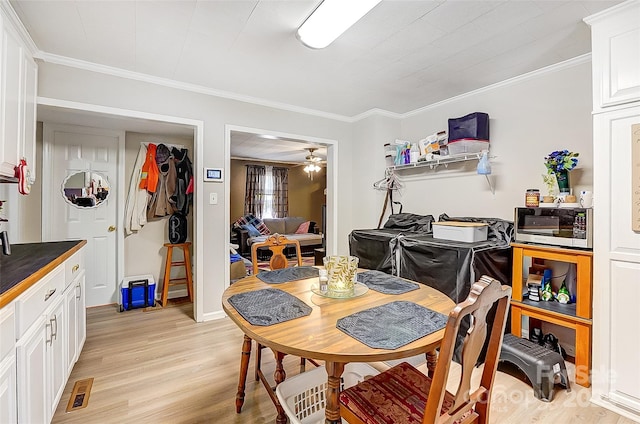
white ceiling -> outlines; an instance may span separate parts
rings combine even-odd
[[[513,77],[590,52],[590,30],[582,18],[621,2],[617,0],[509,0],[457,0],[439,1],[417,0],[384,0],[326,49],[316,50],[305,47],[295,37],[296,30],[321,0],[183,0],[177,1],[9,0],[45,59],[57,55],[196,85],[232,95],[352,118],[375,108],[401,114]]]

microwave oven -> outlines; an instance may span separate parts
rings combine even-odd
[[[593,210],[589,208],[564,208],[560,207],[546,208],[530,208],[516,207],[514,225],[516,242],[526,242],[578,248],[584,248],[591,249],[593,241]]]

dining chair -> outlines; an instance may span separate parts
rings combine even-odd
[[[295,246],[296,257],[298,266],[302,266],[302,259],[301,248],[298,240],[288,239],[285,235],[273,234],[264,241],[252,244],[252,256],[253,271],[254,275],[258,273],[258,249],[263,248],[269,249],[272,253],[269,263],[270,270],[283,269],[289,267],[289,262],[284,253],[284,249],[288,246],[293,245]],[[261,368],[261,356],[263,345],[257,343],[255,365],[255,381],[260,380]],[[303,373],[305,366],[305,359],[301,357],[300,364],[300,369]]]
[[[470,293],[466,300],[458,304],[449,315],[434,375],[430,378],[405,362],[343,391],[340,395],[340,410],[342,418],[349,423],[439,424],[462,423],[488,423],[492,386],[495,378],[508,312],[512,287],[502,286],[496,279],[484,276],[472,285]],[[466,315],[471,317],[471,325],[462,343],[461,375],[455,393],[447,392],[446,387],[456,343],[456,337],[461,321]],[[488,336],[489,342],[480,382],[472,388],[471,376]],[[495,304],[497,308],[492,326],[487,324],[487,314]]]
[[[286,236],[278,234],[273,234],[266,239],[265,241],[252,244],[251,251],[253,270],[254,275],[259,272],[258,263],[258,249],[268,248],[272,253],[269,263],[269,268],[272,270],[287,268],[289,264],[288,260],[284,253],[284,249],[288,246],[294,245],[295,249],[298,266],[302,266],[302,257],[300,244],[298,240],[288,239]]]

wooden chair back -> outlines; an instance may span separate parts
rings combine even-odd
[[[272,255],[269,262],[269,266],[271,270],[287,268],[289,263],[287,258],[284,253],[284,249],[289,245],[295,246],[297,261],[298,266],[302,266],[302,259],[301,248],[298,240],[287,239],[284,235],[274,234],[267,238],[264,242],[254,243],[251,247],[251,255],[254,275],[258,273],[258,249],[266,247],[272,252]]]
[[[489,407],[492,388],[498,364],[511,296],[511,287],[501,285],[499,281],[483,275],[478,282],[474,283],[466,300],[458,304],[449,315],[439,356],[427,400],[423,423],[452,423],[464,416],[463,422],[488,423]],[[453,405],[441,416],[441,410],[460,323],[465,316],[471,316],[471,325],[464,338],[461,357],[462,361],[462,369],[458,388],[454,395]],[[487,337],[489,341],[480,382],[477,388],[471,389],[471,380],[472,372],[477,363]],[[495,304],[496,311],[492,326],[488,329],[487,315]]]

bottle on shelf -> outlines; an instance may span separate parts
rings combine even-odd
[[[410,163],[416,163],[418,162],[419,154],[419,149],[417,143],[412,143],[410,150]]]
[[[566,304],[570,302],[571,297],[569,292],[566,286],[566,281],[563,281],[562,285],[558,291],[557,298],[558,302],[562,304]]]

